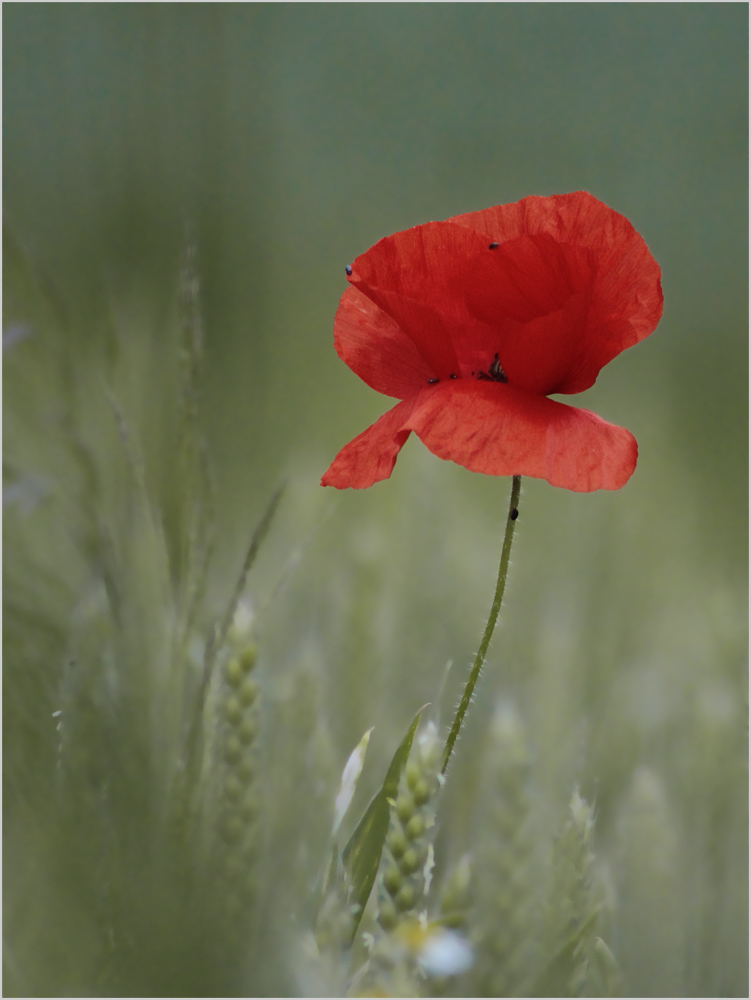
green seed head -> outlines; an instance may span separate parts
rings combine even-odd
[[[406,825],[414,814],[415,809],[414,802],[410,796],[406,794],[398,795],[396,802],[396,813],[400,821]]]
[[[422,772],[418,764],[413,761],[410,761],[405,768],[405,775],[408,787],[413,791],[421,777]]]
[[[246,716],[239,725],[237,734],[241,743],[246,745],[252,742],[257,735],[258,727],[256,720],[251,716]]]
[[[392,896],[399,892],[402,887],[402,875],[397,867],[391,867],[386,872],[384,876],[384,886],[389,893]]]
[[[225,672],[228,683],[233,687],[239,686],[243,677],[243,670],[239,657],[233,655],[226,665]]]
[[[416,871],[420,865],[420,856],[418,851],[414,847],[410,847],[405,851],[400,863],[401,870],[405,875],[409,875]]]
[[[418,814],[414,814],[409,820],[406,825],[406,831],[407,835],[410,840],[416,840],[424,833],[425,825],[423,818]]]
[[[237,737],[233,735],[229,737],[225,745],[224,752],[225,759],[231,764],[235,764],[240,760],[242,753],[242,747]]]
[[[252,678],[248,677],[242,683],[238,692],[238,699],[243,706],[249,706],[256,700],[259,689],[258,684]]]
[[[415,803],[419,806],[426,804],[430,797],[430,787],[427,780],[422,777],[418,779],[413,788],[413,792]]]
[[[404,884],[399,890],[395,898],[395,903],[398,910],[403,911],[409,910],[413,906],[416,895],[415,888],[410,884]]]
[[[407,840],[403,832],[399,829],[392,829],[387,838],[386,843],[394,858],[399,859],[403,854],[407,847]]]
[[[430,739],[428,743],[420,748],[423,762],[425,769],[431,771],[435,770],[439,763],[440,759],[440,747],[437,741]]]
[[[228,722],[232,725],[237,725],[242,717],[242,707],[239,701],[236,697],[232,696],[225,702],[225,711]]]
[[[390,898],[386,897],[380,900],[378,914],[378,921],[383,928],[388,931],[393,929],[397,925],[398,919],[398,913],[394,904]]]
[[[243,672],[247,674],[253,670],[257,661],[257,649],[254,645],[250,645],[245,647],[240,654],[240,661]]]

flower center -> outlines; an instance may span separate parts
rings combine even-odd
[[[487,372],[481,371],[477,372],[476,376],[478,380],[493,381],[495,382],[508,383],[508,379],[500,363],[498,353],[496,353],[493,361]]]

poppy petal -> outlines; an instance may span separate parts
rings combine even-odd
[[[575,393],[590,387],[604,364],[654,331],[663,311],[659,267],[629,221],[584,191],[568,195],[537,197],[416,227],[383,239],[347,268],[352,288],[342,297],[336,323],[336,346],[341,358],[375,389],[404,401],[343,449],[322,481],[329,486],[363,488],[390,475],[399,451],[412,429],[437,456],[492,475],[530,475],[579,492],[622,487],[635,469],[637,445],[630,433],[583,409],[572,408],[546,398],[552,393]]]
[[[369,487],[377,482],[390,477],[399,452],[409,436],[410,430],[405,426],[416,397],[412,399],[401,402],[385,414],[374,424],[346,445],[339,453],[321,480],[321,485],[340,489],[351,488],[360,489]]]
[[[515,203],[500,205],[450,218],[448,222],[467,227],[485,235],[490,234],[501,243],[525,235],[549,234],[558,242],[600,250],[607,250],[632,235],[638,235],[627,219],[588,192],[581,191],[549,196],[528,196]]]
[[[382,394],[401,399],[414,395],[433,375],[432,369],[419,353],[413,342],[388,314],[355,287],[349,287],[342,296],[335,320],[335,346],[340,358],[366,383]]]
[[[543,395],[558,391],[558,385],[571,378],[576,361],[578,344],[589,315],[591,296],[587,292],[571,295],[562,308],[524,323],[507,320],[499,329],[499,355],[509,383],[519,388]]]
[[[463,360],[462,349],[465,344],[474,344],[484,325],[469,313],[464,298],[467,277],[478,254],[488,253],[488,239],[466,227],[437,222],[416,227],[383,239],[353,262],[350,282],[392,317],[413,342],[420,354],[430,366],[433,377],[447,378],[452,374],[458,374]],[[494,358],[491,351],[488,363]]]
[[[589,411],[572,407],[506,384],[460,380],[421,391],[403,427],[416,432],[428,449],[442,459],[453,461],[473,471],[493,475],[525,475],[547,480],[552,485],[580,492],[622,488],[633,473],[637,457],[637,444],[630,432],[607,422]]]
[[[449,219],[499,243],[497,264],[488,256],[477,261],[473,271],[482,284],[468,289],[469,308],[485,322],[507,302],[508,283],[516,293],[511,306],[532,308],[522,267],[500,282],[493,280],[492,270],[500,268],[505,249],[513,267],[514,258],[525,264],[530,279],[541,268],[527,248],[531,237],[534,244],[542,237],[558,245],[557,251],[550,254],[544,265],[544,299],[561,294],[567,277],[572,293],[582,292],[587,281],[590,298],[586,319],[575,327],[565,322],[548,331],[548,345],[553,355],[570,357],[567,372],[560,372],[558,381],[541,388],[532,384],[533,366],[529,363],[516,379],[523,387],[545,392],[577,393],[593,385],[601,368],[619,353],[652,333],[662,314],[661,271],[642,238],[627,219],[586,192],[546,197],[531,196],[516,202]],[[516,342],[523,346],[525,338],[519,334]],[[513,289],[513,282],[521,282],[520,289]],[[501,350],[501,360],[506,370],[506,361]]]
[[[559,243],[547,234],[521,236],[501,244],[495,252],[484,254],[475,260],[471,277],[466,282],[466,298],[470,311],[486,325],[495,328],[494,344],[509,383],[528,390],[546,395],[557,390],[557,386],[568,377],[572,366],[577,360],[591,305],[594,266],[591,251]]]

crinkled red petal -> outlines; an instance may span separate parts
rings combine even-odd
[[[435,378],[487,370],[497,352],[510,384],[542,394],[579,392],[593,384],[600,369],[617,354],[652,333],[662,313],[660,270],[643,240],[626,219],[585,192],[546,198],[533,197],[438,223],[431,223],[385,238],[353,262],[352,284],[384,311],[409,338]],[[387,355],[395,368],[390,380],[401,387],[414,363],[406,363],[404,374],[394,351]],[[374,323],[369,332],[377,354],[378,325]]]
[[[625,349],[637,343],[653,332],[662,316],[663,300],[660,269],[642,238],[627,219],[585,191],[547,197],[531,196],[513,204],[499,206],[455,217],[450,222],[468,227],[500,244],[497,255],[507,250],[512,259],[525,237],[544,237],[555,242],[568,254],[587,252],[591,275],[588,291],[590,297],[585,323],[578,330],[565,324],[549,333],[549,345],[554,354],[570,350],[570,367],[567,374],[545,392],[577,393],[592,385],[602,367]],[[484,321],[488,317],[488,302],[476,302],[470,305]],[[486,257],[481,266],[483,276],[492,287],[490,269],[497,266]],[[583,265],[578,275],[571,269],[574,280],[585,278],[586,269]],[[532,388],[527,377],[520,376],[518,382]],[[547,271],[552,270],[554,261],[551,256]],[[509,369],[515,364],[509,358]]]
[[[355,287],[349,287],[341,298],[334,325],[336,349],[341,359],[365,382],[380,393],[401,399],[412,396],[423,387],[433,374],[432,369],[420,354],[411,339],[404,333],[395,320]]]
[[[341,450],[321,483],[339,488],[366,488],[391,475],[396,459],[410,432],[415,431],[429,450],[444,460],[451,460],[475,472],[500,476],[524,475],[547,480],[550,484],[579,492],[620,489],[632,475],[637,461],[637,443],[628,430],[611,424],[590,411],[575,408],[505,384],[459,380],[423,389],[415,398],[401,402]]]
[[[589,411],[572,407],[504,384],[463,380],[436,386],[421,392],[404,425],[405,429],[415,431],[427,447],[440,458],[453,461],[475,472],[501,476],[524,475],[546,480],[553,485],[579,492],[621,489],[633,473],[637,458],[637,444],[630,432],[607,422]]]
[[[550,234],[557,242],[606,251],[620,244],[636,231],[627,219],[588,192],[581,191],[549,196],[528,196],[515,203],[500,205],[450,218],[448,222],[468,227],[482,234],[492,234],[497,241],[502,242],[524,235]]]
[[[487,240],[469,228],[443,223],[428,223],[383,239],[353,262],[350,282],[389,315],[409,337],[430,368],[433,377],[447,378],[452,374],[460,374],[462,363],[468,364],[467,348],[478,346],[485,332],[488,338],[483,357],[495,342],[492,328],[484,329],[484,324],[469,313],[465,301],[465,290],[472,263],[482,251],[487,252]]]
[[[575,393],[590,386],[605,363],[652,332],[663,313],[659,269],[644,241],[625,218],[585,192],[546,198],[536,197],[418,227],[382,240],[353,263],[350,288],[342,298],[336,320],[336,347],[343,360],[377,391],[405,400],[342,450],[321,482],[326,486],[364,488],[390,475],[400,449],[413,429],[436,455],[489,475],[530,475],[579,492],[622,487],[635,469],[638,446],[630,433],[585,410],[572,408],[546,398],[552,392]],[[478,380],[478,373],[490,372],[496,353],[508,382]]]
[[[416,397],[412,399],[401,402],[385,414],[374,424],[344,447],[336,457],[321,481],[321,485],[343,489],[348,488],[363,489],[390,477],[399,452],[411,433],[405,426]]]
[[[494,251],[485,253],[475,261],[471,279],[466,282],[465,296],[470,312],[495,331],[493,357],[496,351],[510,384],[545,395],[553,391],[568,378],[577,360],[591,305],[594,280],[593,253],[584,249],[558,243],[548,234],[519,237],[502,244]]]

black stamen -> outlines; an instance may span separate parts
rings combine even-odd
[[[450,377],[450,379],[456,379],[459,377],[455,374],[451,374]]]
[[[498,242],[494,242],[489,245],[489,250],[493,250],[497,249],[500,245]]]
[[[347,275],[347,276],[351,276],[353,270],[351,265],[346,265],[345,267],[345,271]]]
[[[440,380],[437,378],[432,378],[428,380],[428,384],[435,384],[439,382]]]
[[[496,353],[492,364],[487,372],[478,372],[476,376],[478,380],[491,381],[504,383],[508,383],[508,379],[500,363],[498,354]]]

